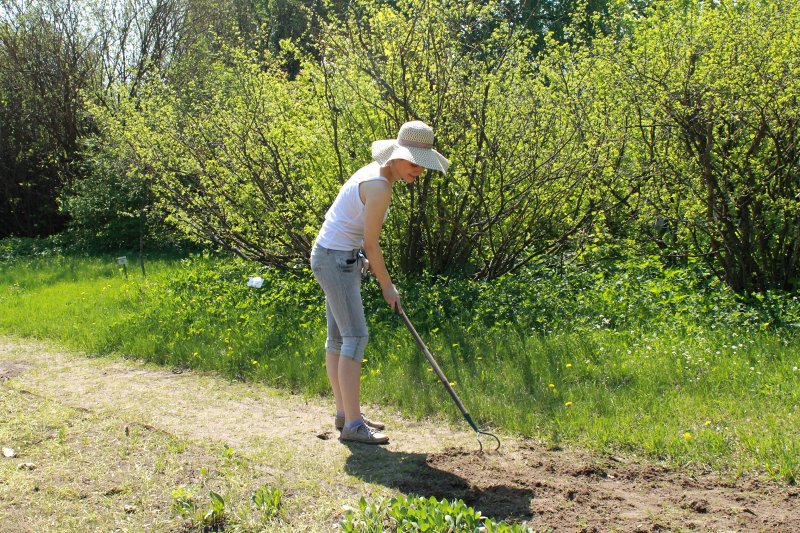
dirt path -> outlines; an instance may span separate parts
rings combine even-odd
[[[387,447],[343,446],[333,433],[330,403],[324,399],[298,397],[257,384],[231,383],[222,378],[186,372],[180,374],[132,361],[88,358],[34,342],[0,337],[0,413],[12,413],[1,444],[24,450],[17,458],[0,458],[0,471],[14,477],[0,479],[0,531],[10,525],[25,530],[60,529],[57,511],[48,516],[47,508],[58,509],[59,477],[44,467],[26,472],[24,448],[42,450],[50,439],[74,440],[76,452],[93,445],[98,462],[102,457],[118,466],[106,466],[93,476],[60,481],[79,484],[68,513],[109,514],[120,529],[177,530],[182,524],[170,509],[170,490],[182,482],[202,483],[199,464],[212,464],[221,472],[233,472],[237,465],[222,465],[218,450],[234,450],[246,459],[249,488],[267,480],[286,489],[287,514],[267,529],[331,531],[340,518],[342,504],[355,505],[359,497],[411,493],[450,499],[459,498],[496,520],[526,521],[534,530],[572,531],[800,531],[800,489],[757,479],[730,479],[711,474],[694,475],[653,464],[598,456],[578,451],[548,451],[527,441],[504,438],[502,452],[477,455],[473,433],[428,422],[408,421],[388,411],[369,411],[387,422],[392,441]],[[20,408],[33,421],[45,416],[46,406],[56,420],[41,424],[44,437],[14,437],[21,433]],[[167,436],[161,442],[142,440],[128,448],[118,432],[129,438],[133,427]],[[146,444],[158,447],[160,460],[150,465],[146,456],[137,456]],[[87,442],[85,435],[94,431],[107,442],[112,434],[114,443]],[[38,461],[55,460],[56,452],[32,451]],[[42,486],[51,486],[49,505],[39,502]],[[69,453],[57,459],[68,466],[78,460]],[[151,495],[136,494],[138,479]],[[59,417],[73,420],[55,432]],[[178,453],[182,462],[170,470],[168,465]],[[124,499],[139,502],[133,511],[122,503]],[[61,408],[78,415],[59,415]],[[124,447],[129,455],[117,456]],[[155,474],[167,477],[153,481]]]

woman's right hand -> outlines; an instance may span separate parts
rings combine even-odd
[[[387,303],[395,312],[400,313],[402,310],[402,306],[400,301],[400,297],[399,293],[396,288],[393,284],[389,284],[388,286],[382,289],[382,293],[384,298]]]

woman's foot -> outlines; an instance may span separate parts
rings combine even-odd
[[[346,441],[363,443],[368,444],[385,444],[389,442],[389,437],[383,433],[362,423],[354,428],[349,428],[345,426],[341,431],[339,439],[341,441]]]
[[[385,429],[385,424],[379,421],[369,419],[362,411],[361,417],[365,424],[371,428],[381,430]],[[335,425],[336,429],[340,431],[344,428],[345,422],[345,417],[337,415],[335,418]]]

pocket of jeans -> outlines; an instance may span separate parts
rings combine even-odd
[[[356,258],[350,258],[346,256],[336,256],[335,260],[337,267],[341,272],[345,273],[349,273],[354,271],[357,260]]]

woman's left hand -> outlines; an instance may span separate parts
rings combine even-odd
[[[388,287],[382,288],[382,293],[385,300],[390,307],[397,313],[401,313],[403,308],[400,301],[400,297],[399,293],[394,285],[390,283]]]

